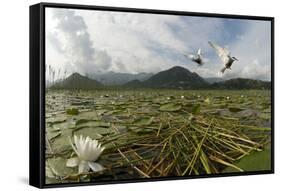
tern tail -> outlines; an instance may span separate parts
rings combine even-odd
[[[226,67],[225,67],[221,69],[221,73],[224,73],[226,69]]]

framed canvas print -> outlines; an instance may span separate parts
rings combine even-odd
[[[116,183],[243,175],[266,174],[274,172],[274,26],[274,18],[268,17],[138,9],[44,3],[30,6],[30,184],[39,188]]]

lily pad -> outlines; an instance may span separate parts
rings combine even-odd
[[[130,130],[136,133],[142,130],[142,128],[140,127],[134,126],[129,127]]]
[[[51,145],[53,152],[57,153],[61,153],[63,152],[72,150],[72,149],[70,145],[70,144],[68,136],[70,135],[65,135],[61,134],[61,135],[57,137],[52,139],[51,144]]]
[[[123,133],[127,132],[127,127],[125,126],[117,125],[119,126],[115,126],[115,127],[119,133]]]
[[[198,114],[199,113],[201,108],[200,104],[196,104],[198,105],[193,106],[192,111],[193,114]]]
[[[49,168],[48,172],[49,176],[51,171],[55,176],[63,177],[67,176],[71,174],[78,173],[72,168],[70,168],[66,166],[66,163],[67,159],[60,157],[55,157],[47,159],[47,163]]]
[[[271,108],[266,108],[268,109],[264,109],[263,112],[266,113],[270,113],[271,112]]]
[[[254,151],[249,155],[242,158],[239,162],[238,162],[234,164],[245,171],[257,171],[270,170],[271,168],[271,149],[268,147],[264,149],[266,150],[260,151]],[[222,172],[235,172],[238,170],[231,168],[233,167],[228,167]]]
[[[50,131],[47,130],[47,136],[49,140],[50,140],[60,135],[62,133],[59,131],[52,131],[48,130]]]
[[[77,131],[79,132],[75,133],[78,137],[79,136],[81,135],[85,137],[89,136],[91,139],[97,139],[95,140],[102,138],[102,135],[99,134],[94,132],[88,133],[90,132],[84,131]]]
[[[145,126],[150,125],[153,121],[153,117],[149,118],[142,118],[135,120],[133,124],[137,126]]]
[[[75,127],[74,123],[72,124],[67,122],[63,122],[61,123],[57,123],[52,125],[52,128],[55,130],[61,130],[70,128],[74,128]]]
[[[102,121],[87,121],[89,122],[80,123],[79,122],[77,126],[76,124],[76,127],[99,127],[108,128],[110,127],[110,123]]]
[[[161,111],[166,111],[171,112],[178,111],[183,107],[179,104],[172,103],[168,103],[163,105],[158,109]]]
[[[80,128],[74,132],[74,134],[79,135],[88,136],[92,138],[93,139],[98,139],[102,137],[102,135],[106,135],[112,133],[116,132],[115,131],[114,129],[110,128],[93,127],[84,127]]]
[[[50,124],[65,122],[67,119],[68,118],[64,115],[60,115],[62,114],[54,116],[48,116],[50,117],[46,118],[46,122],[48,123],[52,123]]]
[[[55,174],[49,166],[47,162],[46,165],[45,171],[46,177],[51,178],[56,178],[56,175]]]
[[[266,120],[270,120],[271,118],[271,113],[261,113],[259,116],[260,118]]]
[[[142,134],[153,132],[155,130],[152,128],[144,128],[140,129],[137,133]]]
[[[235,107],[229,107],[229,109],[228,107],[229,111],[234,112],[239,112],[245,110],[243,108]]]
[[[99,118],[96,111],[86,111],[84,112],[78,112],[80,113],[76,116],[74,117],[78,120],[80,119],[93,120],[98,120]]]
[[[77,125],[75,126],[85,123],[90,121],[87,119],[79,119],[80,120],[77,120],[75,125]]]
[[[66,114],[71,115],[78,115],[79,114],[79,110],[76,108],[70,108],[72,109],[67,109],[66,112]]]

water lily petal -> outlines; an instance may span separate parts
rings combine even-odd
[[[78,170],[79,174],[88,172],[90,168],[88,164],[88,162],[84,161],[80,161],[79,168],[79,172]]]
[[[74,137],[74,142],[76,146],[78,142],[78,138],[75,134]]]
[[[80,140],[75,134],[74,136],[74,141],[76,148],[76,150],[78,154],[76,155],[79,155],[81,151],[81,144],[80,146],[81,141],[80,143],[81,136],[80,135]]]
[[[94,148],[98,147],[98,141],[97,140],[93,140],[92,143],[92,147]]]
[[[78,166],[80,161],[79,158],[75,157],[73,158],[71,158],[67,160],[66,165],[68,167],[74,167]]]
[[[88,166],[94,171],[92,172],[98,172],[104,170],[104,167],[98,163],[94,162],[88,162]]]
[[[102,153],[104,151],[105,147],[102,147],[100,149]]]
[[[88,137],[86,138],[82,137],[82,139],[80,143],[81,147],[81,154],[86,152],[86,148],[89,142],[89,138]]]
[[[90,161],[91,159],[92,148],[91,147],[91,143],[88,139],[88,137],[87,137],[84,149],[82,155],[82,156],[84,159],[85,160]]]
[[[77,145],[76,146],[79,153],[82,153],[83,151],[84,143],[84,139],[82,135],[81,134],[78,140],[77,138]]]

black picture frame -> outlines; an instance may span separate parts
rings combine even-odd
[[[65,187],[74,186],[94,185],[105,184],[122,183],[143,182],[152,181],[175,180],[183,179],[204,178],[218,177],[237,176],[264,174],[270,174],[274,173],[274,17],[267,17],[243,15],[220,14],[212,13],[200,13],[180,11],[159,10],[116,7],[110,7],[86,5],[63,4],[51,3],[40,3],[35,5],[30,6],[29,12],[30,14],[30,73],[30,97],[29,101],[30,107],[29,152],[29,184],[39,188]],[[271,155],[271,170],[217,174],[189,176],[183,177],[167,177],[143,179],[138,179],[111,181],[94,182],[84,183],[49,184],[45,184],[45,105],[45,26],[45,8],[64,8],[73,9],[92,10],[125,12],[157,14],[205,17],[226,18],[236,19],[259,20],[267,21],[271,22],[271,109],[271,146],[272,150]]]

